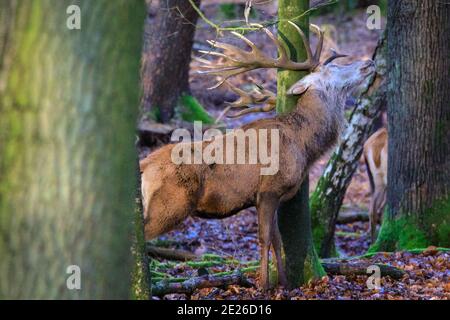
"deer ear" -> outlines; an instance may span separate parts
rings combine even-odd
[[[302,83],[301,81],[292,86],[287,92],[286,94],[289,95],[300,95],[304,93],[308,90],[309,86],[309,84]]]

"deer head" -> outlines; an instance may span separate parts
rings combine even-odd
[[[316,68],[313,73],[306,76],[292,86],[287,92],[288,95],[301,95],[310,90],[316,90],[322,92],[326,92],[328,99],[333,99],[336,105],[343,106],[346,98],[351,94],[355,93],[369,76],[373,74],[375,70],[374,62],[370,60],[364,61],[358,61],[350,64],[340,65],[329,63],[333,60],[328,59],[324,64]],[[333,57],[337,57],[337,54],[333,54]]]
[[[334,90],[346,94],[350,94],[362,84],[367,77],[374,73],[375,63],[372,60],[360,61],[344,65],[333,64],[332,61],[338,58],[348,56],[335,52],[332,48],[332,56],[327,59],[323,64],[318,66],[312,73],[303,78],[288,90],[287,94],[294,95],[303,94],[309,87],[326,90]]]

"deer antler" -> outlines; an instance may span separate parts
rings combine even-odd
[[[257,88],[255,88],[250,92],[245,91],[233,85],[227,81],[225,81],[226,85],[236,94],[239,96],[239,99],[231,103],[227,103],[228,105],[216,120],[217,124],[232,108],[247,108],[232,115],[227,115],[227,117],[232,118],[236,118],[246,114],[260,112],[269,112],[275,109],[276,105],[276,95],[272,92],[256,84],[255,84]],[[261,104],[263,105],[256,107],[249,107],[252,105],[256,105]]]
[[[327,65],[333,61],[334,60],[338,58],[345,57],[349,56],[348,55],[337,53],[334,49],[330,49],[332,53],[332,54],[323,64],[323,65]]]
[[[319,36],[319,40],[315,51],[313,55],[308,41],[302,30],[294,23],[290,21],[289,22],[297,31],[301,37],[306,49],[307,59],[303,62],[295,62],[289,59],[285,46],[266,28],[258,24],[251,24],[262,29],[274,43],[278,50],[279,56],[276,58],[269,57],[256,47],[254,43],[244,36],[236,32],[230,32],[235,36],[243,40],[251,49],[250,51],[243,50],[233,45],[214,41],[206,41],[213,47],[218,48],[223,50],[223,52],[207,51],[203,50],[199,52],[209,55],[223,58],[223,61],[213,64],[209,63],[205,63],[202,67],[209,70],[199,72],[199,73],[213,75],[223,77],[215,86],[210,89],[216,88],[224,83],[230,77],[259,68],[279,68],[298,71],[303,70],[313,70],[318,66],[323,44],[323,33],[318,26],[311,24],[310,29]]]

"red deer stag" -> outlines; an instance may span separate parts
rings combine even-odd
[[[349,94],[358,88],[374,71],[374,63],[370,61],[361,61],[346,65],[337,65],[329,63],[334,59],[342,56],[335,53],[321,65],[319,61],[323,43],[323,33],[317,26],[311,25],[312,32],[317,33],[319,40],[314,54],[304,34],[297,25],[291,23],[302,39],[307,52],[306,62],[295,62],[290,60],[283,44],[267,28],[262,28],[278,48],[279,56],[275,58],[268,57],[249,40],[240,34],[235,34],[250,47],[250,52],[228,44],[210,41],[211,46],[222,49],[224,52],[205,52],[209,54],[221,57],[221,62],[205,64],[205,73],[222,77],[220,84],[224,83],[229,77],[258,68],[278,68],[292,70],[307,70],[313,72],[292,86],[287,94],[299,96],[296,109],[288,114],[278,115],[272,118],[259,120],[243,126],[240,130],[275,130],[279,133],[278,142],[271,138],[267,142],[269,150],[271,144],[277,144],[279,151],[279,170],[273,175],[260,175],[263,163],[229,164],[206,163],[198,164],[174,164],[170,157],[174,149],[184,142],[164,146],[141,161],[142,181],[146,239],[152,239],[172,229],[190,215],[208,218],[226,218],[252,206],[256,206],[258,216],[261,259],[260,272],[260,285],[265,290],[269,289],[268,270],[268,251],[272,247],[276,261],[280,284],[287,285],[281,257],[281,240],[276,217],[276,212],[280,203],[291,198],[296,194],[309,167],[336,142],[345,123],[344,112],[345,101]],[[211,141],[201,141],[188,144],[194,154],[195,147],[206,148],[212,143],[235,134],[236,130],[225,135],[217,136]],[[248,109],[244,112],[268,111],[274,108],[274,99],[268,95],[269,107]],[[243,152],[248,156],[250,147],[246,146]]]
[[[374,243],[376,239],[376,230],[377,226],[381,221],[383,211],[386,201],[387,179],[387,164],[388,134],[386,129],[382,128],[372,135],[366,142],[364,146],[364,156],[371,187],[371,200],[369,210],[370,228],[371,242]]]

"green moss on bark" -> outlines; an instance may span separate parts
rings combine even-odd
[[[312,229],[314,245],[319,251],[322,246],[323,241],[327,232],[328,220],[328,215],[324,213],[324,209],[325,186],[324,184],[325,180],[323,176],[319,179],[316,188],[310,198],[310,206],[312,225]],[[333,157],[330,162],[334,160]]]
[[[314,248],[311,227],[311,219],[309,209],[309,182],[307,176],[297,195],[292,199],[281,205],[278,211],[279,226],[282,237],[285,256],[285,260],[287,279],[291,287],[295,287],[321,277],[325,274]],[[289,49],[291,59],[298,61],[304,61],[306,58],[306,52],[300,37],[296,31],[288,22],[288,20],[298,16],[309,9],[309,0],[279,0],[279,19],[278,30],[279,38],[286,44]],[[306,73],[297,71],[279,70],[277,78],[277,113],[284,113],[292,111],[296,106],[298,98],[293,96],[287,96],[286,93],[289,88],[303,77]],[[307,17],[295,21],[308,36],[309,22]]]
[[[196,98],[190,95],[182,95],[180,98],[180,104],[176,111],[178,113],[182,120],[190,122],[199,121],[205,124],[213,124],[214,120],[203,107]]]
[[[416,214],[399,214],[398,217],[390,217],[389,208],[386,208],[383,223],[377,241],[368,251],[371,252],[405,250],[417,248],[423,248],[431,245],[439,247],[450,247],[450,197],[436,202],[433,206],[420,215],[422,219],[419,221]]]

